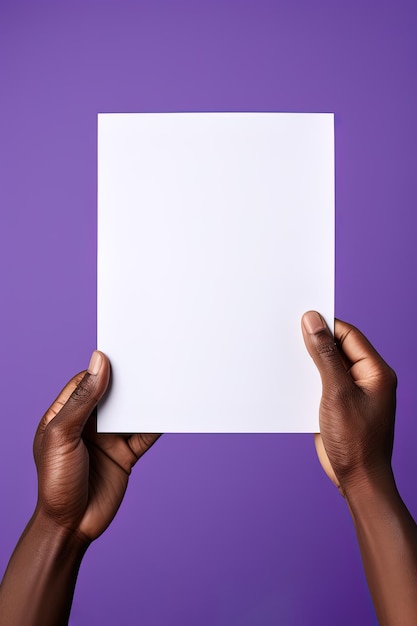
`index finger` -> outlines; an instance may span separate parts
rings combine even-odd
[[[338,343],[339,347],[350,363],[349,373],[356,383],[367,381],[368,382],[374,378],[380,379],[382,374],[386,371],[392,372],[392,370],[362,332],[354,326],[340,320],[336,319],[334,336]]]

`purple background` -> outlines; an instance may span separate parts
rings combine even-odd
[[[2,436],[0,440],[1,564],[3,568],[36,502],[36,476],[31,454],[32,438],[39,418],[69,377],[86,366],[96,340],[96,116],[98,112],[138,111],[334,111],[336,132],[337,244],[336,315],[360,326],[399,375],[397,426],[394,464],[399,488],[413,515],[417,514],[417,454],[415,334],[417,311],[414,284],[417,251],[415,246],[417,10],[413,1],[261,0],[178,0],[61,1],[2,0],[0,7],[0,141],[1,161],[0,212]],[[122,509],[108,532],[90,548],[81,569],[70,623],[81,626],[142,623],[147,626],[240,626],[299,625],[342,626],[376,624],[346,504],[323,474],[316,459],[311,435],[165,435],[135,469]]]

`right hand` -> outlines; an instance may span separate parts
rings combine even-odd
[[[391,473],[391,459],[393,443],[396,399],[396,375],[357,328],[339,320],[335,320],[335,338],[331,333],[320,314],[313,310],[303,315],[302,328],[305,344],[319,371],[323,387],[319,418],[320,422],[320,434],[315,435],[316,450],[324,470],[344,496],[349,488]]]

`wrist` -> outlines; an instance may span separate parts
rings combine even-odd
[[[69,554],[73,559],[81,561],[91,542],[88,538],[78,531],[64,526],[48,515],[38,504],[29,523],[32,532],[38,535],[41,544],[47,546],[54,551],[54,549],[61,553],[63,552]]]
[[[37,506],[14,551],[7,567],[0,589],[0,611],[2,623],[14,626],[24,624],[28,626],[55,626],[68,623],[72,599],[79,568],[89,543],[85,538],[78,533],[59,524],[44,512],[41,507]]]
[[[372,516],[380,509],[398,502],[401,500],[395,481],[391,466],[389,466],[377,472],[369,473],[364,473],[343,485],[344,495],[350,511],[355,520],[363,517]]]

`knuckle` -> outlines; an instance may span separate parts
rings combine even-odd
[[[327,336],[316,344],[316,349],[318,354],[322,357],[328,359],[333,359],[339,355],[337,346],[335,342],[331,340]]]
[[[387,376],[391,383],[394,388],[397,388],[398,382],[398,378],[396,372],[390,367],[388,367],[388,376]]]
[[[141,435],[142,447],[146,450],[152,446],[155,441],[157,437],[157,435],[148,433],[144,433]]]
[[[89,398],[89,387],[83,379],[76,388],[71,395],[71,399],[78,401],[83,401]]]
[[[379,377],[383,384],[387,389],[390,388],[394,390],[396,389],[398,384],[398,380],[396,372],[389,365],[385,364],[381,367]]]
[[[129,446],[134,454],[137,460],[153,445],[158,438],[159,434],[144,433],[140,433],[133,436],[129,441]]]
[[[90,383],[88,377],[84,377],[70,396],[70,400],[82,405],[91,402],[91,400],[96,400],[96,394],[94,393],[94,389]]]
[[[59,421],[52,420],[47,426],[45,430],[45,435],[46,441],[52,443],[54,447],[58,447],[65,441],[66,434]]]

